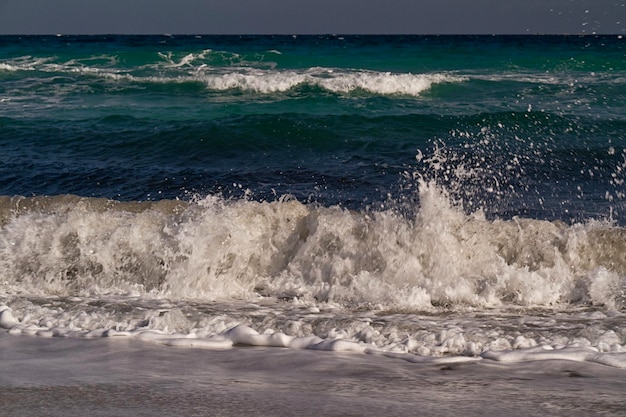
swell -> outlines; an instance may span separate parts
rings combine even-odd
[[[624,144],[620,133],[625,127],[624,121],[561,115],[557,113],[520,111],[516,112],[485,112],[470,115],[396,114],[378,116],[359,114],[303,114],[298,112],[232,115],[213,114],[209,119],[191,118],[164,120],[158,118],[112,115],[69,122],[49,117],[45,119],[0,118],[0,137],[7,161],[0,177],[1,193],[7,195],[49,195],[69,193],[126,200],[189,198],[189,193],[213,193],[240,196],[245,189],[257,200],[272,200],[283,194],[292,194],[302,201],[313,200],[325,204],[341,204],[356,209],[385,201],[389,192],[397,200],[411,197],[401,189],[413,189],[416,182],[398,179],[415,171],[435,181],[470,211],[481,209],[490,216],[508,218],[517,215],[554,219],[583,221],[591,217],[608,216],[612,209],[615,220],[620,221],[624,179]]]
[[[35,72],[39,74],[38,81],[15,91],[16,97],[22,97],[27,94],[76,94],[88,92],[99,93],[140,92],[148,86],[156,93],[162,90],[177,93],[212,91],[219,92],[236,90],[265,95],[290,92],[302,87],[313,87],[325,91],[338,94],[348,94],[362,92],[377,95],[401,95],[417,97],[437,84],[462,82],[465,78],[443,73],[428,73],[422,74],[383,72],[367,70],[350,70],[316,67],[303,69],[281,70],[257,68],[247,66],[235,67],[208,67],[203,64],[199,67],[181,68],[174,64],[163,69],[155,68],[148,70],[110,68],[101,68],[72,64],[50,64],[43,60],[34,62],[2,64],[0,71],[17,72]],[[13,81],[19,85],[20,78]]]

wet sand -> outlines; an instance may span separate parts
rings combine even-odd
[[[369,355],[267,348],[239,348],[223,351],[169,348],[125,338],[74,339],[16,336],[0,333],[0,415],[6,417],[21,416],[295,416],[446,416],[551,416],[626,415],[626,371],[596,364],[567,361],[548,361],[506,364],[486,360],[454,365],[417,364],[395,359]]]

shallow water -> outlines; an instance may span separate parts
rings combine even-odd
[[[384,413],[400,416],[418,415],[503,415],[545,415],[564,416],[598,414],[620,416],[625,408],[623,371],[601,365],[555,361],[501,365],[494,362],[443,365],[417,364],[376,356],[261,348],[214,351],[164,348],[126,339],[97,339],[88,341],[72,339],[38,339],[0,335],[3,395],[0,399],[0,410],[4,416],[83,415],[107,416],[120,415],[150,416],[197,415],[257,415],[261,416],[314,415],[349,415],[372,416]]]

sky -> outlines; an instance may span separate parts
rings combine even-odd
[[[0,0],[0,34],[332,34],[547,34],[622,34],[626,33],[626,0],[31,0]]]

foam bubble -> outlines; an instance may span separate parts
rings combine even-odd
[[[591,347],[561,347],[555,348],[548,345],[524,349],[503,351],[488,351],[482,354],[482,358],[505,362],[539,361],[546,360],[567,360],[581,362],[593,362],[626,369],[626,354],[622,353],[607,354],[599,353],[598,350]]]
[[[19,324],[18,320],[14,317],[9,307],[5,305],[0,305],[0,327],[7,329],[11,329]]]

